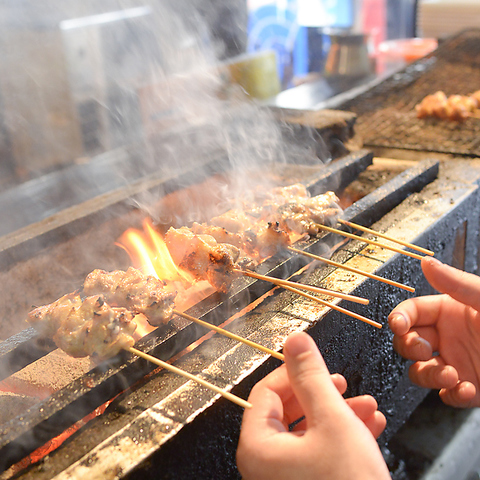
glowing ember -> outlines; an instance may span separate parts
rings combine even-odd
[[[64,432],[50,440],[46,444],[32,452],[32,453],[19,462],[13,465],[9,468],[8,473],[12,475],[39,461],[47,455],[58,448],[62,444],[71,436],[82,427],[94,418],[103,414],[106,409],[114,399],[112,399],[98,407],[91,413],[68,428]]]

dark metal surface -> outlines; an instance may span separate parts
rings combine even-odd
[[[98,367],[38,404],[32,407],[19,418],[15,418],[0,428],[0,467],[4,469],[19,460],[44,443],[64,431],[66,427],[83,417],[140,379],[154,368],[143,361],[122,354]],[[433,180],[438,172],[438,162],[427,161],[416,166],[363,199],[361,211],[353,207],[345,212],[344,218],[354,221],[363,220],[369,225],[400,203],[408,194],[421,188]],[[214,324],[219,325],[234,312],[262,295],[271,288],[269,283],[243,278],[235,285],[232,295],[228,298],[216,293],[189,310],[190,314]],[[139,342],[139,348],[162,359],[168,359],[205,334],[206,330],[194,324],[177,319],[153,332]],[[261,264],[258,271],[269,276],[283,278],[307,262],[298,256],[277,255]],[[0,345],[1,359],[17,369],[25,364],[21,355],[27,350],[35,349],[35,338],[26,336],[24,343],[18,335],[13,341],[8,340]],[[311,251],[324,250],[325,242],[332,234],[312,239],[305,244]],[[234,322],[228,327],[235,329],[239,320]],[[315,189],[315,183],[311,183],[309,189]]]
[[[441,43],[438,49],[377,84],[365,92],[336,106],[338,109],[351,111],[357,114],[356,130],[364,139],[364,146],[407,149],[463,155],[480,156],[480,121],[476,118],[470,118],[461,123],[433,118],[420,119],[416,117],[415,106],[426,96],[440,90],[449,95],[458,94],[467,96],[480,88],[480,30],[475,29],[463,32]]]

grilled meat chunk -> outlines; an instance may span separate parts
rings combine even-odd
[[[52,338],[74,308],[78,308],[81,304],[81,297],[75,292],[63,296],[54,302],[46,305],[37,307],[28,314],[28,321],[44,338]]]
[[[176,292],[167,290],[163,281],[152,276],[148,276],[131,266],[127,271],[119,270],[108,272],[98,269],[91,272],[86,278],[84,284],[84,291],[86,295],[102,294],[110,304],[128,309],[136,314],[140,313],[144,314],[151,325],[159,325],[170,320],[173,312]]]
[[[52,337],[57,346],[73,357],[81,357],[90,356],[95,359],[100,360],[116,355],[120,350],[134,345],[133,334],[136,328],[136,324],[133,320],[133,314],[124,308],[114,308],[108,305],[102,295],[89,296],[82,300],[78,293],[73,293],[60,298],[56,302],[34,309],[29,315],[28,320],[42,335]]]
[[[286,203],[278,207],[269,217],[274,221],[278,222],[280,228],[288,232],[293,232],[299,235],[308,234],[313,236],[318,234],[319,230],[318,225],[332,224],[341,213],[341,208],[336,204],[339,200],[334,192],[327,192],[318,196],[307,198],[302,201]]]
[[[419,118],[433,117],[455,121],[465,121],[478,106],[476,95],[476,92],[470,96],[460,95],[452,95],[447,97],[443,91],[438,91],[434,94],[428,95],[419,103],[415,107],[418,119]]]
[[[232,209],[218,216],[211,219],[210,224],[214,226],[220,227],[234,234],[240,233],[244,231],[252,225],[252,219],[248,217],[244,211],[237,209]]]
[[[194,234],[199,235],[209,235],[213,237],[218,243],[223,244],[229,244],[234,246],[240,249],[244,249],[244,244],[245,242],[242,233],[234,233],[221,226],[202,224],[195,222],[192,225],[191,230]]]
[[[281,229],[278,222],[269,222],[256,225],[245,232],[246,241],[245,243],[248,254],[256,255],[259,260],[267,258],[274,255],[279,251],[286,248],[290,243],[290,238],[287,232]]]
[[[233,270],[237,267],[236,263],[240,256],[240,250],[233,245],[219,243],[210,235],[196,235],[188,227],[182,227],[178,229],[171,227],[167,232],[165,236],[165,241],[175,264],[191,273],[199,280],[207,280],[213,287],[222,292],[227,291],[236,275]]]

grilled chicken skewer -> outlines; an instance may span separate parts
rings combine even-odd
[[[133,320],[133,314],[124,308],[112,307],[107,304],[103,295],[89,296],[82,300],[78,293],[71,293],[48,305],[37,308],[30,313],[29,318],[30,323],[43,335],[50,334],[59,348],[75,357],[91,356],[94,360],[102,360],[115,355],[124,350],[139,356],[178,374],[203,385],[244,408],[250,408],[252,405],[239,397],[225,391],[201,378],[134,348],[133,334],[137,325]]]
[[[256,343],[174,309],[175,292],[166,291],[165,283],[151,276],[147,276],[132,267],[125,271],[118,270],[111,272],[95,270],[87,276],[84,285],[84,293],[90,295],[82,299],[79,293],[67,294],[51,304],[37,308],[30,312],[28,320],[42,336],[53,338],[58,347],[74,357],[90,356],[98,361],[115,355],[122,350],[133,346],[135,342],[133,337],[136,327],[134,316],[139,313],[144,314],[149,322],[156,326],[169,321],[175,314],[193,321],[228,337],[270,354],[283,361],[283,355]],[[149,286],[142,292],[141,286]]]
[[[436,93],[426,96],[420,103],[415,106],[415,110],[418,118],[435,117],[440,119],[444,119],[461,122],[472,116],[475,117],[475,111],[480,108],[480,91],[476,91],[471,95],[452,95],[448,96],[442,91],[437,91]]]

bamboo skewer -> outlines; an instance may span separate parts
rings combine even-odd
[[[191,316],[185,313],[173,309],[173,313],[205,327],[215,331],[221,334],[237,341],[245,344],[269,354],[274,357],[280,360],[284,361],[284,355],[280,353],[244,338],[221,328],[199,319]]]
[[[415,253],[410,252],[394,247],[389,246],[376,241],[370,239],[345,232],[341,230],[318,224],[317,227],[323,230],[334,233],[363,242],[367,243],[402,254],[408,256],[421,260],[423,257]]]
[[[381,324],[361,315],[355,313],[331,303],[320,299],[295,288],[286,285],[282,287],[292,292],[303,296],[311,300],[350,316],[368,324],[380,329],[382,326]]]
[[[341,219],[336,220],[342,224],[365,232],[373,234],[377,236],[394,242],[414,250],[416,250],[427,255],[433,256],[434,252],[425,248],[418,246],[408,242],[397,239],[388,235],[373,230],[355,223]]]
[[[293,247],[286,247],[291,251],[323,262],[329,265],[349,271],[353,273],[359,274],[382,282],[411,292],[415,292],[415,288],[411,287],[395,281],[381,277],[377,275],[366,272],[356,268],[347,266],[345,265],[308,252],[297,249]]]
[[[331,296],[358,303],[365,305],[369,305],[369,300],[364,298],[322,288],[299,283],[275,278],[258,274],[254,272],[246,270],[234,270],[237,272],[253,278],[266,281],[282,287],[291,287],[300,290],[299,295],[301,295],[305,292],[300,291],[305,290],[329,296]]]
[[[222,395],[223,397],[244,408],[251,408],[252,404],[235,395],[225,391],[213,384],[201,378],[163,361],[153,356],[132,347],[124,348],[131,353],[136,355],[175,373],[194,381]]]

